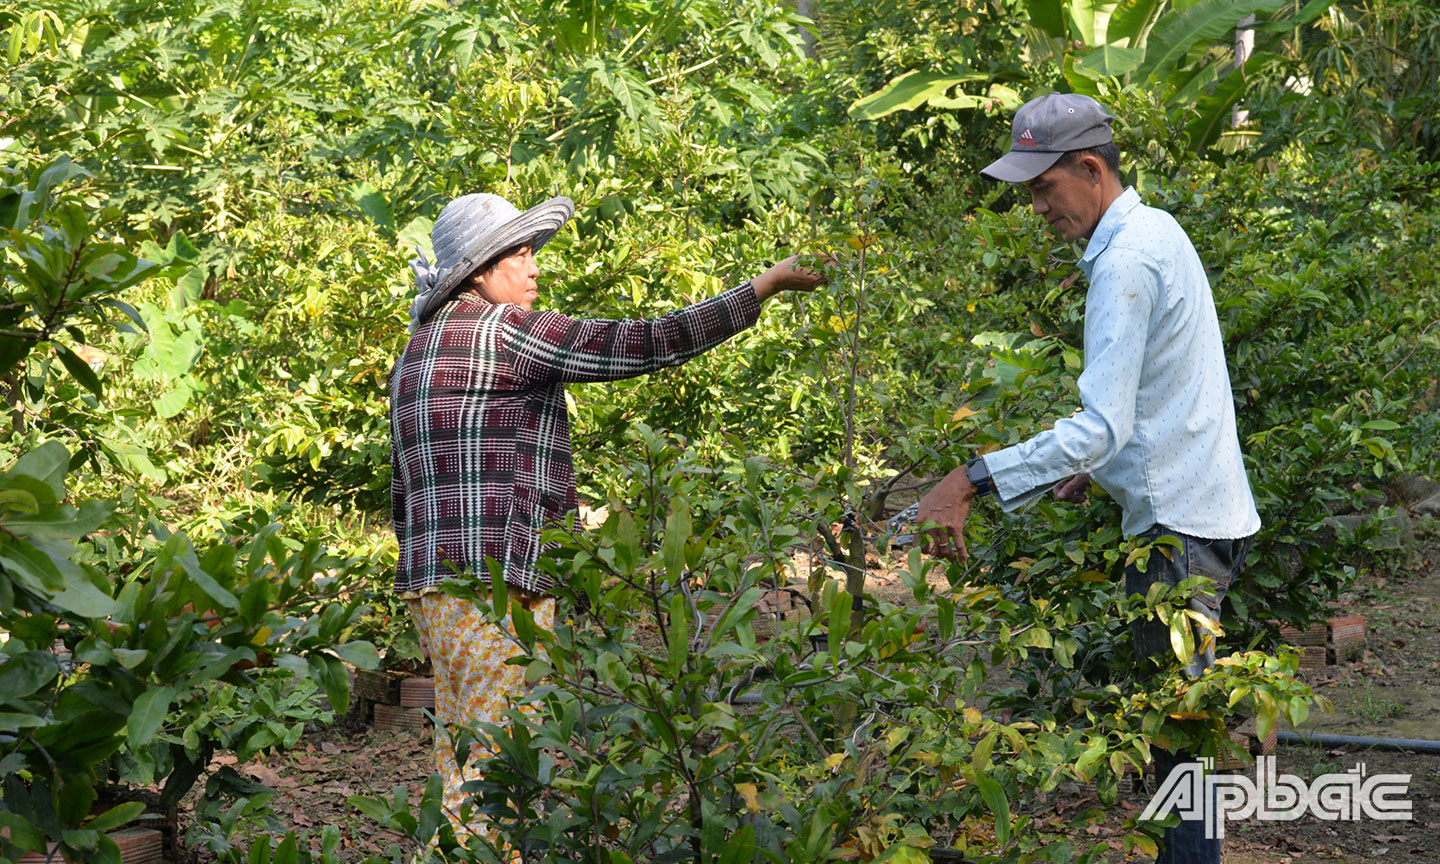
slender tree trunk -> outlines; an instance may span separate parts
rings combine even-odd
[[[1242,68],[1254,52],[1256,15],[1251,14],[1237,23],[1234,47],[1237,72],[1232,74],[1243,74]],[[1249,112],[1241,102],[1232,108],[1232,128],[1241,128],[1249,123]],[[1241,138],[1238,143],[1241,147],[1246,146],[1246,140]]]
[[[810,27],[801,27],[801,35],[806,56],[812,60],[818,57],[818,33]],[[817,11],[816,7],[818,0],[797,0],[796,4],[797,12],[801,15],[812,20],[816,20]]]

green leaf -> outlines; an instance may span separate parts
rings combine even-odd
[[[198,302],[202,295],[207,278],[207,271],[202,267],[191,267],[176,279],[174,289],[171,296],[177,309],[186,309]]]
[[[55,657],[46,651],[31,651],[17,655],[9,656],[6,662],[0,664],[0,701],[20,700],[36,692],[58,676],[60,670]]]
[[[40,506],[34,494],[26,490],[17,488],[0,489],[0,507],[11,510],[18,510],[25,513],[35,513],[39,511]],[[13,516],[5,521],[7,525],[13,523]]]
[[[1098,78],[1093,69],[1077,64],[1076,57],[1072,54],[1067,54],[1064,59],[1063,72],[1067,82],[1074,93],[1095,97],[1099,96]]]
[[[61,609],[83,618],[97,619],[111,617],[117,609],[114,599],[101,591],[87,580],[82,577],[70,579],[63,590],[49,598],[49,602]]]
[[[1067,7],[1077,37],[1087,45],[1103,44],[1106,40],[1105,36],[1112,12],[1118,4],[1117,0],[1069,0]]]
[[[352,184],[347,190],[351,199],[366,216],[377,225],[391,231],[396,228],[390,203],[373,185],[363,181]]]
[[[146,803],[138,801],[130,801],[118,805],[97,816],[86,823],[85,827],[91,830],[102,832],[113,830],[131,822],[145,811]]]
[[[43,511],[9,516],[2,521],[7,531],[28,539],[44,541],[67,540],[77,539],[95,530],[109,518],[115,507],[109,502],[87,500],[82,502],[78,510],[68,505],[48,508]],[[0,493],[0,503],[10,493],[30,495],[22,490],[6,490]]]
[[[667,578],[672,582],[680,579],[685,569],[685,548],[692,532],[692,519],[689,504],[682,495],[671,498],[669,513],[666,522],[666,534],[664,539],[663,554]]]
[[[1290,32],[1311,22],[1326,12],[1329,8],[1335,4],[1336,0],[1311,0],[1292,17],[1263,23],[1254,28],[1258,32]]]
[[[350,690],[348,674],[342,661],[338,658],[321,655],[311,655],[308,659],[312,678],[321,684],[333,709],[339,714],[343,714],[348,708]]]
[[[974,778],[981,794],[982,800],[995,817],[996,831],[996,838],[1002,850],[1008,845],[1010,837],[1010,814],[1007,795],[999,783],[982,773],[976,772]]]
[[[53,502],[64,497],[64,480],[70,461],[70,453],[62,443],[53,439],[21,455],[6,473],[7,478],[17,475],[23,475],[40,481],[50,488],[54,494]]]
[[[748,614],[752,612],[755,604],[764,592],[761,588],[752,586],[743,593],[720,617],[710,635],[711,643],[718,643]]]
[[[347,803],[369,818],[383,825],[389,821],[391,809],[383,799],[359,796],[352,796],[347,799]]]
[[[114,653],[121,666],[126,669],[132,670],[147,658],[149,653],[148,650],[138,649],[114,648]]]
[[[47,725],[50,721],[44,717],[28,713],[0,712],[0,731],[13,732],[23,728],[33,728]]]
[[[178,415],[186,408],[194,392],[187,382],[181,379],[151,402],[160,418],[169,419]]]
[[[402,244],[422,252],[428,260],[433,260],[433,252],[430,235],[433,228],[433,220],[421,216],[417,216],[409,221],[398,233],[398,238]]]
[[[553,669],[549,663],[541,660],[534,660],[525,666],[524,681],[527,686],[533,686],[552,673]]]
[[[186,536],[182,534],[173,534],[162,549],[171,561],[178,562],[186,575],[199,589],[205,593],[216,606],[218,611],[232,612],[239,609],[239,599],[202,568]]]
[[[491,571],[489,583],[491,598],[491,607],[495,620],[503,621],[510,611],[510,605],[508,591],[508,584],[505,580],[502,567],[494,560],[489,562]]]
[[[1064,668],[1069,669],[1074,668],[1074,653],[1078,645],[1074,638],[1066,636],[1054,640],[1052,651],[1058,663]]]
[[[168,713],[170,705],[177,693],[174,687],[160,687],[147,690],[134,702],[127,724],[127,739],[131,748],[141,747],[150,742],[159,731]]]
[[[832,657],[838,658],[843,656],[841,652],[850,630],[853,608],[853,598],[848,592],[840,591],[835,596],[829,611],[827,641],[827,648]]]
[[[1272,13],[1283,6],[1287,0],[1205,0],[1180,12],[1163,16],[1156,25],[1147,46],[1145,60],[1136,71],[1136,77],[1141,80],[1164,81],[1193,47],[1202,42],[1210,42],[1231,36],[1236,24],[1247,16],[1261,12]]]
[[[669,628],[667,633],[669,662],[671,674],[677,677],[682,674],[689,649],[689,626],[688,621],[689,605],[685,596],[677,591],[672,597],[668,622]]]
[[[12,22],[8,41],[6,58],[9,66],[14,67],[18,64],[25,41],[26,28],[22,22]]]
[[[1067,31],[1062,0],[1026,0],[1026,6],[1030,21],[1037,29],[1050,36],[1062,39],[1066,37]]]
[[[1106,41],[1112,44],[1125,44],[1133,48],[1143,47],[1135,41],[1146,34],[1146,29],[1164,0],[1123,0],[1112,13],[1106,31]]]
[[[0,478],[0,488],[8,493],[5,500],[15,502],[9,508],[12,514],[5,517],[6,524],[16,518],[15,513],[22,513],[28,515],[39,514],[43,511],[48,514],[60,498],[48,484],[31,477],[17,474]]]
[[[334,646],[331,650],[344,661],[358,668],[367,670],[378,668],[380,661],[379,655],[375,647],[371,643],[363,641],[352,641]]]
[[[1145,51],[1139,48],[1131,48],[1114,45],[1103,45],[1075,60],[1074,68],[1084,74],[1092,73],[1096,76],[1120,77],[1136,69],[1144,59]]]
[[[1194,654],[1194,639],[1189,617],[1178,611],[1171,616],[1169,624],[1172,649],[1181,663],[1189,663]]]
[[[1266,739],[1275,728],[1278,718],[1278,708],[1272,700],[1262,700],[1256,718],[1256,735],[1262,741]]]
[[[299,855],[296,837],[293,833],[287,833],[275,849],[271,864],[298,864]]]
[[[92,368],[82,359],[73,353],[70,348],[62,344],[56,343],[54,349],[67,370],[76,381],[89,390],[98,398],[103,398],[103,386]]]
[[[1310,708],[1309,698],[1303,696],[1293,696],[1288,703],[1287,718],[1293,728],[1299,728],[1309,716]]]
[[[855,102],[848,111],[851,117],[862,120],[874,120],[902,110],[912,110],[935,97],[942,97],[947,90],[960,83],[988,80],[989,76],[982,73],[952,74],[917,71],[906,73],[892,80],[886,87]]]
[[[47,599],[55,592],[63,591],[66,587],[66,578],[56,561],[34,544],[18,539],[13,539],[0,546],[0,562],[26,589]]]
[[[983,774],[990,769],[993,748],[998,736],[998,731],[993,730],[976,745],[972,755],[971,765],[978,774]]]
[[[87,294],[101,291],[118,292],[134,286],[159,273],[161,267],[157,263],[137,256],[117,244],[106,244],[93,247],[81,260],[82,271],[89,281],[85,288]]]

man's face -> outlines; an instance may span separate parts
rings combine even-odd
[[[538,270],[531,246],[524,246],[498,261],[490,272],[479,277],[478,286],[482,297],[492,303],[497,304],[511,303],[527,310],[531,309],[538,296]]]
[[[1046,220],[1052,230],[1066,241],[1071,242],[1092,234],[1102,215],[1102,185],[1100,181],[1098,162],[1094,157],[1087,156],[1070,165],[1056,164],[1039,176],[1023,185],[1031,192],[1033,211]]]

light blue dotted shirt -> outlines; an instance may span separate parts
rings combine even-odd
[[[1090,283],[1085,306],[1084,370],[1078,381],[1082,409],[1026,442],[984,456],[1002,508],[1010,512],[1072,475],[1086,473],[1122,505],[1124,533],[1131,536],[1158,524],[1195,537],[1232,540],[1256,533],[1260,523],[1243,465],[1235,421],[1232,394],[1214,302],[1205,271],[1188,236],[1169,213],[1143,205],[1132,187],[1111,204],[1096,227],[1080,264]]]

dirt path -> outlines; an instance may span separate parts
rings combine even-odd
[[[1440,740],[1440,534],[1432,523],[1424,528],[1412,565],[1394,577],[1363,580],[1343,604],[1347,614],[1363,614],[1367,625],[1367,649],[1358,661],[1308,673],[1318,692],[1333,702],[1334,713],[1316,712],[1300,731],[1378,737]],[[1290,823],[1250,823],[1234,826],[1225,861],[1237,864],[1282,861],[1369,861],[1440,862],[1440,756],[1390,751],[1293,746],[1278,749],[1277,767],[1303,777],[1348,770],[1363,761],[1367,774],[1386,773],[1411,774],[1409,797],[1413,805],[1412,822],[1325,822],[1309,818]]]

